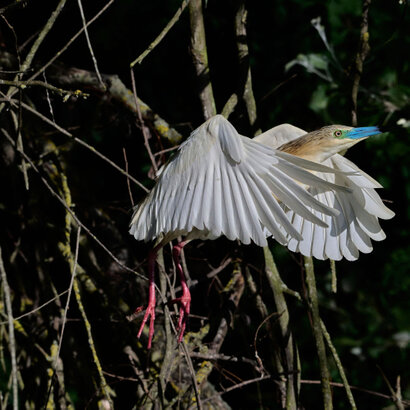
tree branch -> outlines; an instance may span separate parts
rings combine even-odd
[[[310,307],[312,315],[312,326],[318,354],[320,367],[322,388],[324,406],[325,410],[330,410],[333,408],[331,388],[330,385],[330,375],[327,362],[326,350],[323,338],[323,334],[321,326],[321,320],[319,312],[319,308],[316,284],[312,257],[304,257],[306,276],[306,284],[307,284],[310,302]]]
[[[284,372],[287,376],[285,405],[287,409],[297,409],[297,381],[298,377],[294,377],[295,372],[298,373],[298,366],[294,356],[293,336],[290,330],[290,317],[289,312],[282,287],[282,281],[272,255],[268,247],[263,248],[264,254],[266,267],[265,267],[268,280],[274,296],[274,299],[277,311],[280,315],[278,320],[279,322],[281,334],[281,344],[285,354],[285,367]]]
[[[357,98],[359,87],[360,82],[363,70],[363,64],[370,50],[369,42],[368,21],[368,14],[371,0],[363,0],[362,13],[362,18],[360,36],[359,44],[355,59],[354,65],[354,69],[352,89],[351,97],[352,107],[352,124],[354,127],[358,125],[357,116]]]
[[[183,0],[181,5],[171,20],[170,20],[162,31],[148,47],[145,51],[138,56],[132,63],[131,61],[130,67],[133,68],[137,64],[141,64],[145,57],[159,44],[174,25],[178,21],[180,16],[190,1],[191,0]]]
[[[258,135],[261,131],[260,129],[256,130],[254,129],[257,118],[257,109],[252,87],[252,83],[251,72],[249,64],[249,51],[247,41],[246,23],[247,21],[247,11],[245,7],[245,0],[237,0],[237,10],[235,16],[235,28],[236,42],[238,53],[240,77],[239,78],[239,85],[240,95],[242,96],[245,103],[250,124],[254,135]]]
[[[101,86],[95,73],[89,71],[76,68],[68,68],[60,66],[53,67],[53,71],[49,73],[49,77],[58,84],[77,88],[85,88],[89,91],[93,91],[97,93],[101,93],[105,92],[109,95],[116,101],[121,104],[135,115],[139,114],[132,90],[128,89],[117,75],[112,75],[102,74],[102,78],[107,87],[105,91]],[[149,107],[145,102],[138,98],[138,103],[143,120],[150,122],[155,130],[160,136],[169,140],[172,144],[176,144],[182,137],[180,133],[173,128],[162,118]]]
[[[203,111],[203,115],[206,120],[216,114],[216,109],[210,77],[207,52],[205,31],[202,8],[202,0],[191,0],[189,5],[191,34],[191,51],[195,68],[199,83],[199,95],[201,102]]]
[[[0,273],[3,285],[4,295],[7,312],[9,332],[9,345],[11,360],[11,366],[13,398],[13,410],[17,410],[19,408],[18,403],[18,394],[17,371],[16,348],[16,344],[14,332],[14,323],[10,290],[7,279],[7,275],[4,266],[2,255],[2,250],[0,246]]]

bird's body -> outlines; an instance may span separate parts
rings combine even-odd
[[[197,239],[214,239],[222,235],[231,240],[237,239],[246,244],[253,242],[260,246],[267,246],[267,236],[272,236],[279,242],[305,254],[319,254],[315,250],[320,242],[319,234],[330,248],[333,243],[325,235],[343,237],[338,243],[348,242],[347,235],[349,228],[343,220],[351,215],[345,212],[344,205],[335,204],[334,198],[346,198],[347,203],[353,203],[362,193],[361,188],[372,189],[378,184],[353,165],[346,167],[346,162],[338,160],[336,143],[327,140],[330,129],[318,134],[299,139],[305,132],[293,126],[293,133],[285,126],[276,127],[253,140],[240,135],[224,117],[217,115],[202,124],[180,147],[176,155],[160,170],[156,185],[136,209],[132,218],[130,233],[138,240],[157,241],[149,260],[150,298],[138,336],[151,315],[148,347],[152,340],[155,311],[154,264],[157,250],[165,244],[182,235],[186,240]],[[174,260],[182,282],[183,296],[175,301],[181,304],[179,324],[181,341],[189,311],[190,296],[179,261],[179,253],[185,242],[174,247]],[[343,127],[340,132],[355,139],[380,132],[375,127],[355,128]],[[319,256],[323,259],[330,256],[340,260],[339,254],[322,250]],[[346,183],[346,171],[351,174],[351,178],[356,184]],[[364,231],[366,235],[381,240],[380,234],[370,236],[371,232]],[[340,147],[350,145],[338,137]],[[377,216],[382,217],[378,214],[371,218],[372,227]],[[321,228],[321,230],[307,229],[308,226]],[[342,250],[341,254],[349,259],[349,255]],[[353,212],[360,211],[353,206]],[[320,146],[325,147],[320,154]]]

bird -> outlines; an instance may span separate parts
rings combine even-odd
[[[193,239],[215,239],[221,236],[247,244],[252,242],[261,247],[267,246],[267,238],[271,236],[280,243],[288,247],[304,241],[305,231],[294,222],[297,217],[325,230],[333,220],[341,215],[341,210],[323,200],[322,194],[353,195],[352,188],[334,183],[337,177],[347,172],[293,154],[285,149],[274,149],[268,145],[281,139],[276,135],[266,133],[255,139],[240,135],[231,123],[220,114],[212,117],[196,129],[179,148],[176,154],[158,172],[156,184],[143,200],[135,207],[130,225],[130,233],[138,240],[155,241],[148,257],[149,289],[148,305],[136,308],[136,313],[146,310],[136,337],[140,337],[149,318],[148,350],[151,346],[154,330],[156,297],[155,292],[155,264],[157,252],[166,244],[182,236],[184,240],[173,246],[173,259],[182,285],[182,296],[170,302],[180,304],[178,326],[179,333],[178,342],[182,340],[190,310],[191,297],[180,261],[180,253],[184,246]],[[349,132],[366,136],[376,132],[374,127],[353,128]]]
[[[396,214],[384,205],[376,190],[382,187],[378,182],[342,155],[352,146],[374,135],[380,134],[379,127],[361,127],[355,128],[342,125],[330,125],[309,133],[299,128],[289,124],[281,124],[254,138],[258,142],[283,152],[325,165],[341,172],[337,173],[316,173],[321,179],[349,188],[352,192],[347,192],[342,190],[324,191],[319,187],[312,186],[306,187],[311,194],[322,203],[339,211],[339,215],[328,215],[312,210],[318,217],[323,219],[327,226],[312,223],[290,209],[285,211],[294,228],[301,234],[302,239],[288,236],[286,246],[292,251],[321,260],[330,259],[339,261],[344,258],[350,261],[357,260],[360,253],[370,253],[373,249],[371,240],[380,241],[387,238],[379,223],[379,219],[390,219]]]

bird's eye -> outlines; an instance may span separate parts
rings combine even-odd
[[[342,131],[338,130],[334,132],[334,136],[338,138],[340,138],[342,135]]]

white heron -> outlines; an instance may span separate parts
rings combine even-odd
[[[148,344],[150,348],[154,331],[155,309],[156,302],[154,277],[156,254],[161,247],[180,236],[186,239],[173,247],[173,256],[182,286],[182,296],[174,301],[180,304],[178,328],[181,342],[190,308],[191,297],[179,259],[182,247],[191,239],[215,239],[223,235],[232,240],[238,239],[244,244],[254,243],[260,246],[267,246],[267,236],[272,236],[280,243],[309,255],[308,249],[303,246],[308,222],[314,227],[320,227],[325,233],[330,231],[344,236],[344,233],[331,228],[345,213],[330,200],[324,200],[323,195],[327,195],[331,198],[350,198],[355,195],[355,188],[346,183],[345,169],[341,166],[334,168],[321,164],[325,158],[303,158],[286,152],[285,146],[277,150],[267,145],[277,147],[280,140],[289,141],[283,132],[276,133],[268,132],[253,140],[243,136],[222,115],[216,115],[197,128],[179,148],[177,154],[159,171],[157,183],[147,196],[135,209],[131,222],[130,232],[137,240],[156,241],[148,259],[149,281],[149,299],[138,335],[139,338],[146,323],[150,317]],[[363,138],[380,132],[376,127],[355,128],[339,127],[342,136],[350,140],[359,134]],[[312,227],[309,240],[316,244],[310,251],[317,246],[319,236]],[[324,144],[325,151],[338,152],[334,145]],[[343,139],[331,132],[331,137],[341,146]],[[356,175],[360,170],[354,167],[355,178],[364,178],[362,174]],[[340,175],[341,185],[335,183]],[[139,307],[136,312],[142,311],[145,307]]]

